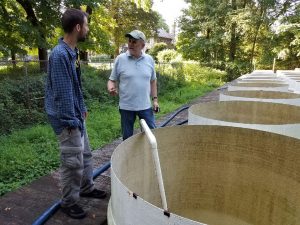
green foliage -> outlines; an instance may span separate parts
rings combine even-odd
[[[185,59],[195,60],[206,65],[211,65],[217,68],[221,68],[214,62],[222,62],[222,68],[225,69],[224,65],[230,63],[226,67],[227,72],[239,74],[240,67],[244,68],[244,64],[254,64],[255,61],[257,68],[272,68],[272,64],[275,52],[278,53],[286,48],[290,49],[285,60],[287,64],[291,65],[291,60],[294,67],[299,64],[299,35],[299,24],[300,6],[299,1],[292,0],[282,1],[264,0],[260,1],[249,0],[243,1],[239,0],[231,1],[229,5],[227,1],[215,0],[208,0],[206,1],[189,1],[189,8],[184,10],[184,14],[180,19],[179,24],[182,31],[179,35],[176,47]],[[278,33],[278,24],[283,28],[282,32]]]
[[[41,176],[45,175],[58,168],[59,164],[59,157],[57,141],[53,131],[49,125],[37,125],[33,127],[12,132],[10,135],[0,135],[0,196],[6,193],[31,182]],[[196,63],[185,64],[176,62],[179,64],[168,65],[158,68],[159,73],[162,74],[158,77],[160,105],[162,110],[158,117],[165,113],[169,113],[182,105],[222,84],[219,79],[224,75],[221,72],[207,68],[202,68]],[[83,83],[88,100],[89,106],[89,112],[87,120],[87,128],[92,148],[98,148],[110,142],[121,135],[120,126],[120,118],[118,110],[117,97],[102,97],[106,91],[106,84],[109,72],[107,71],[101,72],[89,67],[83,67],[83,73],[84,81]],[[176,71],[183,71],[185,81],[176,79],[177,76]],[[6,86],[6,89],[15,88],[12,83],[11,86]],[[11,100],[14,98],[14,94],[10,96]]]
[[[112,27],[113,29],[117,26],[109,10],[107,10],[103,4],[97,6],[95,6],[94,5],[92,14],[89,17],[89,33],[88,37],[85,42],[80,43],[79,45],[79,49],[84,50],[84,51],[89,50],[99,54],[101,53],[106,54],[113,55],[114,51],[113,45],[111,39],[112,34],[111,33]]]
[[[248,63],[234,63],[228,62],[226,65],[226,70],[225,68],[226,73],[225,80],[223,81],[229,82],[233,80],[238,78],[239,77],[243,74],[244,74],[248,73],[252,71],[251,65]]]
[[[86,102],[89,109],[90,111],[90,102],[92,102],[96,100],[101,104],[106,103],[104,104],[110,103],[114,104],[117,102],[115,98],[111,98],[106,90],[107,81],[110,75],[110,70],[103,70],[100,72],[91,67],[86,66],[82,68],[83,75],[83,91]]]
[[[226,73],[219,70],[214,69],[200,66],[198,62],[189,61],[187,62],[181,62],[166,64],[160,64],[157,69],[158,73],[159,73],[158,84],[159,95],[164,95],[169,92],[172,93],[178,89],[178,87],[183,87],[191,85],[204,85],[210,87],[216,87],[222,85],[224,80],[226,79]]]
[[[224,82],[226,74],[224,71],[222,71],[208,67],[204,67],[195,62],[191,61],[192,62],[185,63],[184,66],[184,73],[186,77],[186,80],[190,82],[197,82],[203,84],[212,85],[213,87],[220,86]]]
[[[126,38],[125,39],[125,34],[135,29],[141,30],[145,33],[146,37],[154,36],[158,27],[158,22],[159,18],[157,13],[150,9],[150,10],[146,11],[142,8],[137,7],[137,5],[130,0],[124,0],[120,1],[105,1],[104,5],[109,14],[112,18],[113,23],[107,23],[106,26],[107,27],[112,41],[113,41],[115,52],[115,56],[119,54],[119,50],[121,46],[128,42]]]
[[[84,51],[88,50],[99,53],[114,54],[114,47],[118,48],[124,41],[124,34],[131,29],[136,28],[142,29],[147,35],[154,34],[158,27],[158,14],[153,12],[151,9],[153,3],[149,0],[143,0],[99,1],[85,0],[81,1],[73,0],[67,0],[62,2],[61,0],[40,0],[32,1],[10,0],[6,0],[0,2],[0,52],[6,57],[17,54],[25,55],[28,48],[42,48],[45,50],[55,46],[58,38],[62,35],[60,20],[62,12],[62,5],[68,7],[79,8],[90,13],[89,22],[90,30],[89,37],[85,43],[80,44],[80,49]],[[40,57],[45,56],[41,53]]]
[[[166,22],[165,20],[160,13],[156,12],[154,13],[157,13],[159,19],[158,22],[158,29],[163,29],[168,32],[169,32],[169,27]]]
[[[158,43],[155,43],[153,47],[149,50],[149,54],[153,57],[156,62],[158,61],[157,56],[157,55],[159,52],[168,48],[166,43],[162,42]]]
[[[7,78],[1,81],[0,92],[0,97],[1,101],[0,106],[0,115],[1,113],[0,121],[1,125],[0,134],[8,133],[15,129],[23,128],[33,124],[45,122],[45,115],[43,111],[43,98],[44,80],[43,76],[31,76],[29,77],[20,77],[17,79],[9,79]]]
[[[173,60],[174,60],[179,57],[179,58],[181,57],[179,53],[176,50],[172,49],[167,49],[163,50],[159,52],[158,51],[157,58],[159,62],[168,63],[172,61]]]
[[[274,51],[277,55],[279,59],[276,66],[277,69],[287,69],[291,68],[300,67],[300,22],[299,24],[300,18],[300,4],[294,6],[294,9],[289,14],[281,19],[281,23],[277,28],[277,32],[274,38],[276,42],[277,46]]]
[[[15,130],[31,126],[38,123],[46,123],[47,121],[44,110],[44,86],[45,74],[40,74],[40,73],[24,76],[24,68],[16,68],[16,70],[12,69],[12,73],[6,75],[4,79],[2,79],[0,87],[0,97],[1,101],[0,106],[0,124],[1,122],[0,134],[7,134]],[[96,100],[101,103],[116,103],[117,99],[110,98],[106,90],[106,85],[110,72],[106,70],[98,72],[99,71],[87,66],[82,66],[83,80],[83,85],[84,95],[86,99],[87,106],[89,107],[90,103]],[[31,71],[29,67],[27,71]]]

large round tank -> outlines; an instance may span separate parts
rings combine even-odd
[[[254,101],[269,102],[280,103],[285,104],[296,105],[300,106],[300,94],[286,92],[266,91],[248,91],[244,90],[246,91],[225,91],[221,93],[220,92],[219,100],[222,101]]]
[[[289,85],[290,84],[272,83],[260,83],[251,82],[247,83],[236,83],[228,86],[228,91],[247,90],[261,90],[278,91],[288,91]]]
[[[300,77],[298,78],[292,78],[288,79],[289,85],[289,89],[295,92],[296,92],[300,91]]]
[[[188,124],[192,125],[196,124],[209,125],[219,125],[239,127],[243,127],[267,131],[285,135],[293,137],[300,138],[300,107],[292,105],[266,102],[244,101],[223,101],[219,102],[212,102],[196,104],[190,107],[188,111]]]
[[[254,75],[250,75],[244,78],[245,79],[268,79],[269,80],[278,78],[275,76],[270,76],[272,75],[268,76]]]
[[[108,210],[108,225],[197,225],[201,224],[218,225],[300,225],[300,140],[277,134],[261,131],[235,127],[211,126],[176,126],[153,130],[157,142],[170,216],[165,215],[161,205],[158,185],[153,166],[151,148],[146,136],[142,132],[126,140],[117,147],[112,156],[111,163],[111,198]]]
[[[237,82],[240,83],[269,83],[280,84],[284,84],[287,83],[283,80],[277,79],[250,79],[246,78],[244,79],[237,79]]]

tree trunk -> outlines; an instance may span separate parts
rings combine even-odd
[[[210,64],[211,60],[211,54],[210,49],[206,49],[204,50],[207,62],[209,62]],[[206,39],[209,40],[210,39],[211,29],[209,28],[207,28],[206,33]]]
[[[119,48],[118,46],[115,50],[114,57],[115,59],[119,54]]]
[[[229,57],[229,61],[232,62],[235,60],[236,50],[237,41],[236,38],[236,23],[234,22],[231,26],[231,35],[230,48]]]
[[[16,0],[23,8],[25,11],[27,15],[27,19],[32,25],[33,26],[38,29],[41,40],[38,44],[37,42],[38,48],[38,52],[40,63],[40,70],[44,72],[47,72],[47,59],[48,61],[47,54],[47,49],[43,47],[43,44],[47,42],[46,41],[45,35],[42,30],[43,24],[40,23],[35,14],[35,12],[32,6],[32,2],[29,0]]]
[[[43,72],[47,72],[48,59],[47,50],[46,48],[38,48],[38,54],[40,62],[40,71]]]
[[[88,52],[86,51],[80,51],[79,53],[79,57],[81,61],[83,61],[84,64],[88,64]]]
[[[13,51],[11,51],[11,55],[12,63],[14,70],[16,67],[16,53]]]
[[[263,20],[262,18],[264,14],[264,12],[263,8],[261,8],[260,19],[255,29],[255,31],[252,45],[251,52],[250,60],[250,64],[253,65],[254,55],[256,43],[259,31],[261,25]]]
[[[236,50],[237,41],[236,38],[236,29],[237,25],[236,22],[233,22],[231,26],[231,35],[230,46],[229,57],[229,61],[232,62],[235,60]],[[232,10],[235,11],[237,9],[236,0],[233,0],[231,1],[232,5]]]

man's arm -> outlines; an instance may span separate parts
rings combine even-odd
[[[157,89],[157,81],[156,79],[151,81],[150,82],[151,90],[151,94],[153,103],[153,107],[155,112],[158,112],[159,106],[158,102]]]
[[[52,67],[51,78],[52,86],[54,94],[54,101],[57,111],[57,116],[66,127],[79,127],[79,122],[75,115],[74,98],[72,88],[73,84],[72,79],[72,74],[69,74],[68,65],[67,60],[64,55],[59,54],[52,58]]]
[[[118,94],[118,92],[116,86],[116,81],[112,80],[108,80],[107,87],[107,89],[110,95],[114,96]]]

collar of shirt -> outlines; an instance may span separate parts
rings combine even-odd
[[[69,53],[72,57],[72,58],[76,57],[75,58],[77,57],[78,50],[76,47],[73,51],[63,40],[63,37],[59,38],[59,44],[65,47],[65,48]]]
[[[136,59],[130,54],[131,53],[127,50],[125,54],[129,57],[132,58]],[[143,51],[141,55],[137,60],[144,58],[145,54]]]

